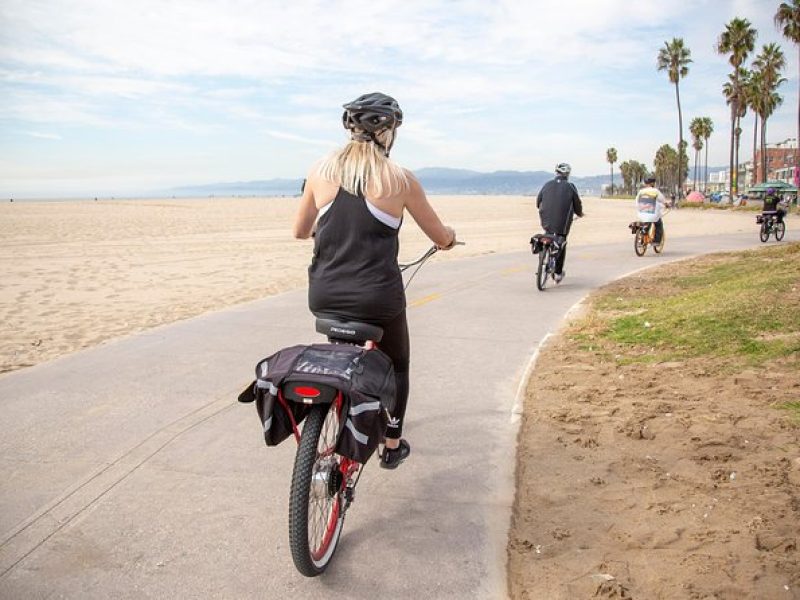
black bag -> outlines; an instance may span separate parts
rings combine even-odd
[[[565,237],[554,234],[549,234],[545,233],[543,234],[536,234],[530,238],[531,250],[534,255],[539,253],[543,250],[545,245],[551,245],[551,251],[555,253],[560,249],[562,241],[566,239]]]
[[[315,385],[324,390],[329,388],[343,393],[344,405],[336,449],[339,454],[363,463],[367,461],[383,438],[389,415],[394,408],[396,389],[393,365],[388,356],[379,350],[343,344],[315,344],[288,347],[260,361],[256,367],[256,380],[238,397],[241,402],[255,402],[264,431],[265,441],[268,446],[277,445],[293,433],[292,418],[297,426],[304,419],[313,404],[332,402],[331,394],[323,393],[313,398],[305,397],[295,389],[299,383]]]

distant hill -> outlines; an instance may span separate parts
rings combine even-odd
[[[177,196],[277,196],[296,195],[300,193],[303,179],[271,179],[265,180],[234,182],[227,182],[199,185],[189,185],[172,188],[164,192],[168,195]]]
[[[553,174],[547,171],[519,171],[509,170],[486,172],[449,168],[423,168],[414,172],[428,194],[507,195],[532,195],[538,192],[544,183],[552,178]],[[174,196],[291,196],[300,194],[303,179],[271,179],[252,181],[219,183],[178,187],[167,190],[163,194]],[[570,178],[582,195],[599,195],[603,185],[610,184],[610,174]],[[614,179],[616,183],[621,183],[621,176],[615,168]],[[722,167],[709,167],[709,173],[725,169]]]

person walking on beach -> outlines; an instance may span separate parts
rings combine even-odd
[[[570,164],[560,163],[556,166],[554,179],[546,183],[538,193],[536,205],[539,211],[541,225],[546,233],[559,236],[559,251],[557,257],[555,269],[555,283],[560,283],[565,275],[564,268],[566,253],[566,243],[574,216],[583,217],[582,203],[575,185],[568,181],[571,170]]]
[[[666,200],[662,193],[655,187],[656,179],[653,175],[648,175],[644,180],[645,185],[637,194],[635,201],[639,221],[647,223],[655,223],[654,245],[658,246],[661,242],[664,231],[664,227],[662,218],[664,214],[666,206]]]
[[[314,237],[313,257],[309,269],[309,308],[314,313],[326,313],[379,326],[385,331],[379,348],[393,360],[397,392],[396,407],[387,426],[385,447],[380,463],[383,468],[394,469],[410,455],[410,445],[402,436],[409,389],[409,369],[410,347],[404,288],[397,260],[399,248],[398,234],[406,209],[430,240],[440,249],[449,250],[456,242],[455,231],[442,223],[413,174],[390,159],[389,155],[404,115],[395,98],[376,92],[363,95],[344,105],[343,124],[351,138],[345,145],[320,161],[309,171],[294,223],[294,236],[299,239]]]

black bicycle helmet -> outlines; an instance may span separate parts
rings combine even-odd
[[[652,175],[649,175],[644,178],[644,183],[648,185],[652,185],[656,183],[656,177]]]
[[[376,92],[363,95],[356,99],[343,105],[344,111],[342,118],[344,127],[351,131],[357,129],[372,134],[376,134],[384,130],[397,128],[402,124],[403,113],[395,99],[383,93]]]

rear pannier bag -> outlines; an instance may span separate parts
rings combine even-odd
[[[311,344],[285,348],[259,362],[256,368],[256,380],[238,397],[241,402],[255,401],[267,446],[277,445],[292,434],[292,423],[286,408],[290,410],[298,426],[308,413],[312,404],[294,400],[298,395],[292,393],[292,384],[300,382],[313,385],[329,386],[343,392],[344,404],[336,450],[339,454],[362,463],[367,461],[383,438],[389,415],[394,408],[396,391],[394,369],[388,356],[379,350],[341,344]]]

